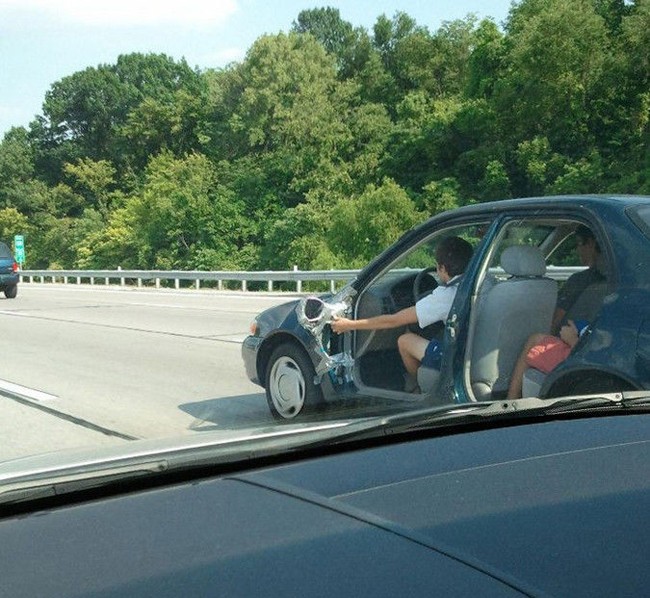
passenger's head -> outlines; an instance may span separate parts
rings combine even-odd
[[[439,266],[444,266],[451,278],[464,272],[473,253],[473,249],[470,243],[456,236],[450,236],[441,240],[436,249],[436,261]]]
[[[578,254],[583,265],[590,266],[595,265],[597,259],[600,254],[600,248],[591,229],[584,225],[579,225],[575,232],[576,241]]]

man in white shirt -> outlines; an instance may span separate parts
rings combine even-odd
[[[331,324],[332,330],[337,333],[341,333],[353,330],[371,330],[395,328],[416,323],[422,328],[439,321],[446,321],[454,299],[460,278],[470,260],[473,250],[468,242],[458,237],[452,236],[443,239],[436,248],[437,273],[441,284],[428,295],[419,300],[416,304],[393,314],[385,314],[369,318],[354,320],[338,317]],[[412,332],[407,332],[398,337],[398,350],[408,374],[415,376],[427,350],[430,341]],[[432,348],[439,345],[436,341]]]

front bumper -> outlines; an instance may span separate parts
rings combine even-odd
[[[253,336],[247,336],[243,341],[241,351],[247,377],[254,383],[260,386],[264,385],[259,379],[257,369],[257,357],[259,348],[263,340],[259,337]]]

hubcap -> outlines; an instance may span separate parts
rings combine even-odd
[[[271,399],[276,410],[281,417],[288,419],[295,417],[301,410],[304,406],[305,392],[305,381],[300,369],[294,360],[286,356],[280,358],[273,364],[270,377],[270,393]]]

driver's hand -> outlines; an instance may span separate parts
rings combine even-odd
[[[347,318],[342,317],[334,315],[331,323],[330,324],[333,331],[338,334],[343,333],[349,331],[353,329],[354,321]]]

